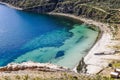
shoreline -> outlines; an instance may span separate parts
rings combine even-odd
[[[48,13],[49,15],[52,15],[52,16],[62,16],[62,17],[67,17],[68,18],[74,19],[82,22],[88,25],[91,25],[89,22],[86,21],[86,18],[82,18],[71,14],[64,14],[64,13],[53,13],[53,12]],[[100,27],[95,25],[97,27],[99,28],[100,31],[98,32],[98,35],[94,43],[93,43],[93,45],[89,48],[89,50],[87,51],[87,54],[83,58],[85,58],[88,54],[90,50],[92,49],[97,42],[102,36],[103,35],[103,31],[101,31],[101,29],[99,28]],[[72,68],[72,70],[77,73],[79,73],[77,72],[77,67],[78,67],[79,63],[76,66],[74,66],[74,68]],[[81,60],[79,61],[80,62]],[[92,24],[93,25],[93,24]]]
[[[59,13],[55,13],[51,12],[50,14],[49,12],[49,15],[60,16],[68,17],[71,18],[82,21],[87,24],[90,25],[88,24],[92,25],[91,24],[96,26],[97,28],[98,26],[100,30],[100,34],[99,32],[98,37],[93,45],[89,50],[87,55],[84,57],[84,61],[87,66],[87,72],[85,73],[90,74],[96,74],[100,72],[102,69],[103,71],[103,68],[107,67],[109,63],[101,58],[100,56],[96,55],[98,56],[94,55],[94,53],[98,53],[106,51],[111,52],[111,51],[110,49],[106,49],[106,45],[108,45],[111,41],[112,37],[112,33],[111,33],[109,28],[107,27],[110,25],[99,22],[89,19],[80,17],[70,14]],[[73,69],[73,71],[77,72],[76,67],[77,69],[78,63]],[[98,51],[99,46],[100,48],[103,47],[103,49],[101,49]],[[98,66],[95,65],[99,64],[98,65]],[[99,61],[101,62],[96,62]],[[100,58],[98,58],[99,56]],[[107,41],[109,42],[106,42]],[[102,62],[104,63],[101,63]]]
[[[1,2],[0,0],[0,4],[5,5],[11,8],[18,10],[24,10],[22,8],[16,7],[4,2]]]
[[[28,62],[16,63],[10,63],[7,65],[3,67],[0,67],[0,72],[9,71],[14,71],[25,70],[30,69],[31,70],[35,69],[33,70],[38,70],[39,67],[40,69],[46,71],[44,70],[53,71],[70,71],[68,68],[59,66],[54,64],[48,63],[41,63],[37,62],[27,61]]]
[[[108,66],[108,62],[105,61],[100,58],[102,57],[94,55],[94,53],[97,53],[101,51],[98,50],[99,46],[101,49],[103,46],[103,50],[99,49],[102,51],[101,52],[104,51],[102,52],[106,51],[106,45],[109,44],[109,43],[111,40],[112,39],[110,31],[108,27],[110,25],[99,22],[97,22],[93,20],[85,18],[84,18],[70,14],[59,13],[55,13],[51,12],[47,14],[57,16],[63,16],[71,18],[82,21],[87,24],[91,24],[96,26],[99,27],[99,28],[101,32],[99,34],[101,35],[98,35],[98,38],[93,45],[89,50],[88,53],[84,58],[85,63],[87,66],[87,73],[91,74],[95,74],[101,71],[103,68]],[[24,10],[21,8],[15,7],[7,3],[1,2],[0,3],[1,4],[5,5],[11,8],[13,8],[19,10]],[[73,71],[77,72],[76,69],[76,67],[79,65],[77,64],[73,70]],[[110,50],[108,49],[107,49],[108,52]],[[102,62],[104,63],[101,63]]]

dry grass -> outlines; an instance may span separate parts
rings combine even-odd
[[[110,77],[110,72],[113,72],[115,70],[113,69],[120,68],[120,60],[110,60],[111,63],[109,63],[113,65],[111,67],[109,66],[101,71],[100,74],[101,75],[103,75],[107,77]],[[119,78],[119,80],[120,80],[120,79]]]
[[[114,30],[115,36],[114,35],[115,40],[120,40],[120,24],[115,24],[114,26]]]
[[[80,74],[72,72],[50,72],[36,71],[19,71],[17,72],[3,73],[0,74],[0,80],[115,80],[109,77],[105,77],[98,75],[91,75],[87,76],[89,75]]]

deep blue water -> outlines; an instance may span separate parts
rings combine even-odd
[[[32,60],[30,61],[43,62],[50,62],[56,63],[56,61],[52,59],[59,59],[59,58],[64,56],[66,51],[64,50],[67,50],[72,47],[66,47],[62,49],[60,47],[64,45],[66,40],[68,40],[72,37],[74,36],[74,32],[70,31],[71,30],[75,28],[73,27],[75,24],[80,25],[82,25],[73,20],[65,18],[51,16],[38,14],[25,12],[9,8],[3,5],[0,5],[0,66],[3,66],[11,62],[22,62]],[[79,36],[77,41],[75,42],[77,43],[81,41],[84,37],[81,35],[83,37],[81,37]],[[86,30],[80,31],[82,32],[80,33],[84,35],[88,29],[87,27]],[[37,52],[33,52],[36,51],[37,49]],[[51,49],[54,48],[56,49]],[[93,41],[94,43],[94,40]]]

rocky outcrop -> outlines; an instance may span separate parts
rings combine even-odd
[[[86,73],[87,69],[86,68],[87,66],[84,61],[84,58],[82,58],[79,63],[77,67],[77,72],[80,73]]]
[[[24,62],[20,64],[16,63],[11,63],[4,67],[2,67],[0,68],[0,72],[10,71],[14,71],[25,70],[33,70],[36,71],[34,70],[39,71],[49,72],[60,71],[70,71],[66,68],[65,68],[55,65],[48,63],[42,63],[28,62]]]

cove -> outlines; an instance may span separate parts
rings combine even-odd
[[[16,62],[19,63],[29,61],[39,62],[44,63],[48,62],[62,66],[69,67],[67,68],[72,68],[76,66],[82,57],[83,57],[87,54],[87,50],[91,48],[91,47],[94,43],[95,42],[98,35],[98,32],[89,28],[88,27],[88,26],[79,21],[73,20],[74,19],[69,19],[64,17],[60,17],[45,15],[38,14],[25,12],[12,9],[3,5],[0,5],[0,66],[4,66],[12,62]]]

